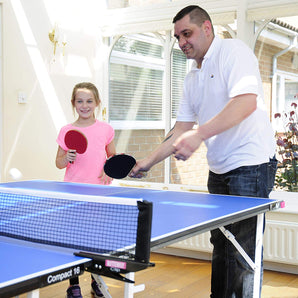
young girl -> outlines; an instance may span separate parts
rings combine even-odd
[[[115,146],[113,141],[114,135],[114,129],[107,123],[99,121],[95,118],[95,109],[100,106],[100,100],[97,88],[92,83],[84,82],[76,85],[73,90],[71,101],[73,109],[78,115],[78,119],[73,123],[62,127],[58,136],[57,141],[59,145],[56,158],[56,166],[60,169],[66,168],[64,181],[71,182],[98,184],[110,184],[112,179],[104,174],[103,167],[107,158],[116,154]],[[64,140],[65,135],[68,131],[74,129],[83,133],[87,139],[88,145],[86,151],[82,154],[78,154],[70,148],[66,147]],[[82,297],[79,285],[78,277],[70,280],[70,286],[67,290],[67,298],[78,298]],[[92,278],[92,292],[95,297],[103,297],[96,283]]]
[[[78,118],[75,122],[62,127],[58,136],[57,141],[58,145],[59,145],[56,158],[56,166],[60,169],[66,168],[64,181],[73,182],[99,184],[111,184],[111,178],[105,175],[103,169],[104,164],[107,158],[115,154],[115,146],[113,141],[114,135],[114,129],[107,123],[99,121],[95,118],[95,110],[100,104],[99,94],[97,88],[91,83],[86,83],[79,83],[73,89],[71,101],[73,108],[78,113]],[[87,150],[82,154],[78,154],[70,148],[67,148],[64,141],[65,134],[71,129],[79,130],[86,136],[88,143]]]

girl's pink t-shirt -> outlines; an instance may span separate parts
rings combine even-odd
[[[64,181],[71,182],[85,183],[96,184],[102,184],[102,183],[99,177],[102,173],[104,164],[107,158],[106,153],[106,146],[111,143],[114,137],[114,130],[111,125],[107,123],[96,120],[96,121],[93,125],[86,127],[77,127],[70,124],[62,127],[57,138],[57,143],[63,150],[67,151],[69,148],[66,147],[64,140],[65,134],[70,130],[75,129],[80,131],[86,136],[88,143],[85,153],[81,154],[77,154],[76,160],[72,163],[68,163],[67,167],[65,172]]]

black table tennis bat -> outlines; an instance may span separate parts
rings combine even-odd
[[[118,154],[113,156],[108,159],[107,160],[104,166],[104,171],[109,177],[117,179],[121,179],[126,177],[130,172],[134,166],[135,166],[136,162],[135,158],[129,155],[123,154]]]

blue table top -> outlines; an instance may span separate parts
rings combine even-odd
[[[215,195],[204,193],[157,190],[127,187],[105,186],[36,180],[0,184],[0,194],[8,189],[21,191],[25,190],[42,196],[42,192],[46,197],[50,197],[52,193],[62,198],[67,195],[81,196],[85,198],[91,196],[125,199],[140,199],[153,202],[153,212],[151,245],[152,249],[160,248],[202,232],[256,215],[279,207],[279,201],[270,199]],[[17,243],[8,243],[2,239],[7,237],[0,237],[0,252],[1,258],[0,269],[0,289],[7,281],[25,279],[31,276],[47,272],[64,265],[71,266],[89,261],[89,259],[74,256],[72,252],[64,252],[24,245]],[[30,262],[30,266],[26,266],[27,262]],[[7,267],[10,270],[2,270]]]
[[[2,187],[13,189],[22,189],[31,190],[49,193],[60,193],[63,199],[63,193],[83,196],[116,197],[130,199],[141,199],[153,202],[152,237],[152,248],[156,245],[163,245],[162,240],[167,235],[180,235],[187,231],[193,230],[194,234],[198,231],[203,232],[209,229],[221,226],[231,222],[240,220],[279,207],[279,201],[263,198],[259,198],[217,195],[205,193],[158,190],[128,187],[106,186],[49,181],[36,180],[0,184],[0,192]]]
[[[47,247],[40,245],[12,239],[5,237],[0,237],[0,253],[1,257],[0,268],[0,297],[10,297],[13,291],[17,291],[13,295],[37,288],[41,287],[41,285],[49,285],[58,281],[66,280],[71,277],[77,276],[83,273],[85,264],[91,262],[91,259],[75,256],[72,251],[70,251],[54,248]]]

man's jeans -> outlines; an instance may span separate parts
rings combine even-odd
[[[248,298],[253,297],[253,285],[254,275],[253,271],[238,251],[219,229],[211,231],[211,240],[214,247],[213,252],[212,261],[211,298]],[[269,163],[253,166],[247,166],[241,167],[224,174],[216,174],[209,171],[208,186],[209,193],[234,195],[239,196],[268,197],[273,187],[277,165],[277,161],[274,157]],[[239,243],[254,262],[255,248],[255,241],[257,216],[231,224],[225,227],[228,230],[234,235]],[[263,271],[263,265],[261,271]]]

